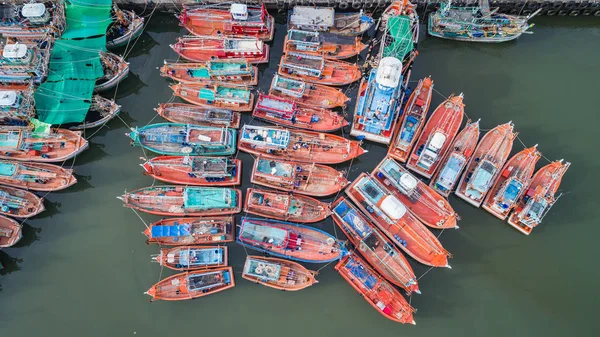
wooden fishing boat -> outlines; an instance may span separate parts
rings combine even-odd
[[[336,265],[335,268],[346,281],[375,309],[385,317],[396,322],[407,324],[416,324],[413,318],[413,313],[415,311],[398,290],[389,283],[376,271],[366,262],[355,254],[349,254],[341,259]]]
[[[0,185],[0,214],[18,218],[27,218],[35,216],[45,210],[43,202],[43,199],[30,192],[15,188]]]
[[[72,130],[80,130],[89,129],[105,125],[109,121],[119,114],[121,106],[117,104],[114,100],[110,100],[98,95],[94,95],[92,98],[92,102],[83,122],[79,124],[72,125],[71,123],[63,125]]]
[[[340,197],[337,201],[334,202],[331,208],[334,221],[370,265],[389,281],[393,284],[406,290],[409,295],[413,292],[420,294],[416,277],[412,268],[404,256],[396,246],[388,239],[353,205],[344,197]]]
[[[447,198],[456,185],[460,177],[461,172],[465,167],[473,154],[478,142],[480,133],[479,128],[479,120],[473,123],[469,119],[464,129],[458,134],[453,143],[450,151],[440,164],[440,168],[431,180],[430,185],[438,193]]]
[[[160,245],[174,246],[206,244],[218,244],[230,242],[234,241],[235,231],[235,220],[233,216],[223,217],[211,217],[209,218],[196,217],[174,218],[162,219],[153,223],[145,229],[144,234],[147,238],[147,243],[156,243]]]
[[[359,156],[368,151],[361,148],[361,142],[352,141],[336,135],[282,128],[250,125],[247,124],[242,127],[238,149],[256,155],[263,155],[270,158],[322,164],[335,164],[350,160]]]
[[[0,249],[10,247],[17,243],[22,237],[22,233],[21,226],[18,222],[10,218],[4,216],[0,216]]]
[[[328,108],[343,107],[349,99],[340,89],[333,88],[326,86],[283,77],[275,74],[270,87],[269,95],[290,99],[303,106],[328,109]]]
[[[224,3],[226,4],[192,5],[184,4],[182,13],[178,16],[180,21],[180,25],[184,27],[191,33],[198,36],[250,36],[255,37],[264,41],[272,41],[275,29],[275,24],[274,17],[269,15],[264,4],[255,6],[237,3]]]
[[[426,184],[421,181],[390,157],[386,157],[373,171],[371,175],[376,180],[395,196],[412,214],[424,224],[432,228],[440,229],[457,228],[458,215],[447,200]]]
[[[20,188],[37,191],[55,191],[64,189],[71,186],[78,181],[73,175],[73,169],[65,169],[59,166],[45,163],[25,162],[21,162],[10,160],[0,160],[0,184]]]
[[[201,186],[228,186],[239,185],[241,181],[242,165],[241,160],[222,157],[166,156],[158,156],[150,159],[141,165],[144,170],[143,174],[148,175],[158,180],[174,184]]]
[[[455,192],[456,195],[476,207],[480,206],[485,196],[495,180],[512,149],[513,142],[517,135],[513,130],[514,126],[511,121],[507,123],[500,125],[491,130],[483,136],[467,165]]]
[[[329,60],[321,56],[317,56],[298,53],[288,52],[282,56],[278,70],[278,74],[298,80],[303,80],[309,82],[326,85],[341,86],[350,84],[359,80],[362,75],[358,65],[346,62]]]
[[[235,287],[234,275],[232,267],[222,267],[220,268],[198,271],[191,271],[178,274],[168,277],[160,281],[151,287],[145,294],[151,296],[153,300],[165,300],[170,301],[194,299],[212,294]]]
[[[242,86],[227,85],[219,84],[211,85],[189,84],[180,83],[169,87],[173,90],[175,96],[179,97],[190,103],[207,108],[211,108],[226,109],[239,112],[252,111],[254,100],[254,95],[249,88]]]
[[[182,83],[191,84],[206,84],[220,82],[228,84],[251,85],[258,85],[258,68],[246,61],[226,61],[211,61],[196,63],[168,63],[166,60],[160,70],[160,75]]]
[[[283,259],[258,256],[247,256],[242,275],[243,278],[262,285],[284,291],[297,291],[308,287],[318,282],[315,278],[317,272],[306,269],[301,264]]]
[[[106,45],[108,49],[121,47],[127,45],[133,45],[136,38],[143,32],[144,22],[144,18],[139,16],[133,11],[119,9],[115,4],[112,11],[112,17],[116,18],[107,30],[106,39],[107,40]]]
[[[32,82],[35,84],[40,84],[46,80],[48,73],[48,67],[50,52],[46,49],[42,49],[37,46],[18,42],[14,43],[0,44],[0,82],[5,83],[13,83],[28,84]]]
[[[169,123],[159,123],[157,124],[152,124],[139,128],[132,128],[130,133],[125,134],[130,137],[132,146],[140,146],[146,149],[162,155],[187,155],[191,156],[202,155],[214,156],[225,155],[232,155],[236,149],[236,138],[237,134],[236,130],[224,128],[197,126],[187,124]]]
[[[329,33],[325,33],[312,31],[294,30],[289,30],[284,41],[284,53],[291,52],[297,52],[310,55],[321,56],[327,59],[344,59],[356,56],[362,52],[368,46],[361,42],[360,38],[356,37],[348,37],[336,35]]]
[[[103,67],[104,75],[97,80],[95,85],[94,90],[98,92],[105,91],[113,88],[120,82],[128,76],[129,72],[129,63],[127,62],[121,57],[112,53],[106,52],[100,52],[100,59]]]
[[[33,84],[18,84],[2,83],[0,86],[0,124],[5,125],[24,123],[36,115],[35,108],[35,103],[33,95],[34,91]]]
[[[169,269],[180,271],[186,271],[206,269],[218,267],[224,267],[228,265],[228,246],[178,246],[169,248],[161,248],[159,254],[152,257],[152,260]]]
[[[297,223],[311,223],[321,221],[328,217],[330,213],[328,204],[307,196],[276,191],[248,188],[247,190],[244,208],[244,212],[250,213],[268,218],[294,222]]]
[[[419,81],[417,86],[408,99],[404,108],[400,123],[398,123],[398,127],[395,131],[395,140],[390,145],[388,155],[401,162],[405,163],[416,141],[419,137],[423,128],[432,97],[433,87],[433,82],[430,76]]]
[[[423,132],[417,140],[407,163],[407,167],[416,173],[426,178],[431,178],[433,174],[437,171],[441,161],[449,150],[452,143],[460,128],[464,113],[463,95],[455,96],[452,95],[438,106],[430,117],[425,126]]]
[[[228,188],[200,187],[195,187],[172,185],[166,185],[164,186],[156,186],[141,188],[123,195],[117,198],[124,202],[124,207],[135,209],[151,214],[169,216],[203,216],[235,214],[241,212],[242,195],[240,190]]]
[[[336,13],[333,7],[294,6],[288,15],[288,30],[295,29],[310,31],[320,31],[345,36],[359,36],[368,30],[374,23],[373,19],[362,11],[346,13]]]
[[[311,163],[301,163],[293,161],[277,160],[258,156],[255,160],[251,178],[252,183],[276,189],[319,197],[329,196],[338,192],[345,187],[349,183],[344,174],[328,166]]]
[[[233,60],[240,61],[245,60],[253,64],[267,63],[269,59],[269,46],[262,41],[255,38],[247,37],[242,38],[214,37],[206,36],[202,37],[190,36],[179,37],[176,44],[169,46],[183,58],[193,62],[200,62],[222,60]]]
[[[343,243],[328,233],[316,228],[280,221],[263,219],[243,218],[241,223],[236,242],[244,246],[272,255],[302,262],[315,263],[325,263],[337,260],[343,255],[344,250]]]
[[[435,235],[407,210],[407,208],[400,200],[373,178],[363,172],[345,191],[348,196],[364,214],[368,216],[379,229],[401,249],[417,261],[423,264],[435,267],[449,267],[448,258],[452,256],[443,247]]]
[[[556,196],[557,191],[561,183],[563,176],[571,165],[569,162],[564,163],[561,159],[560,161],[555,161],[543,167],[535,173],[524,195],[519,201],[508,220],[509,224],[524,234],[529,235],[533,229],[539,225],[545,216],[561,195]]]
[[[62,162],[72,158],[88,148],[89,144],[81,135],[80,131],[72,131],[64,129],[34,130],[27,128],[0,128],[0,159],[8,159],[22,161],[49,162]]]
[[[514,208],[529,185],[537,162],[540,158],[541,154],[537,149],[537,144],[533,147],[524,149],[508,160],[497,177],[493,185],[483,203],[483,208],[501,220],[505,220],[513,208]]]
[[[325,109],[317,108],[299,107],[294,101],[269,95],[260,94],[253,112],[253,116],[270,122],[278,125],[320,132],[330,132],[338,130],[348,125],[348,122],[334,111]]]
[[[405,66],[411,65],[414,59],[417,55],[417,45],[419,41],[419,30],[420,23],[416,5],[406,0],[395,0],[386,8],[382,14],[378,25],[383,32],[380,43],[378,60],[387,57],[394,57],[402,61]],[[409,77],[408,74],[404,77]]]
[[[177,103],[161,103],[158,108],[154,109],[160,116],[173,123],[189,124],[203,126],[224,127],[238,129],[240,124],[241,116],[239,112],[234,112],[230,110],[203,107],[191,104]]]
[[[30,38],[28,39],[43,38],[49,35],[61,36],[66,24],[64,4],[60,1],[52,1],[34,2],[27,0],[11,0],[11,1],[0,4],[0,17],[1,21],[0,28],[0,35],[7,37]]]

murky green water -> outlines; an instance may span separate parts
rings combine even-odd
[[[481,118],[485,130],[512,119],[525,145],[537,144],[547,159],[566,159],[574,163],[563,181],[564,196],[531,237],[525,237],[484,211],[451,197],[451,203],[463,218],[459,230],[444,231],[440,241],[455,255],[451,262],[453,269],[432,270],[419,280],[423,294],[412,297],[417,326],[402,326],[380,317],[329,265],[319,272],[320,284],[296,293],[285,293],[244,281],[239,275],[246,253],[243,247],[230,244],[230,263],[236,271],[237,287],[226,292],[193,301],[150,303],[143,292],[162,277],[172,274],[150,261],[150,255],[158,252],[158,246],[144,244],[143,223],[115,197],[125,191],[153,184],[151,179],[141,174],[142,150],[130,147],[124,134],[129,128],[116,119],[92,138],[90,149],[75,159],[74,166],[80,182],[65,192],[51,193],[46,199],[47,211],[24,225],[24,239],[15,247],[0,252],[5,269],[0,272],[0,336],[196,336],[200,335],[241,336],[469,336],[585,336],[593,333],[599,275],[595,250],[600,234],[596,191],[600,188],[596,175],[600,166],[597,135],[600,99],[598,93],[600,27],[595,19],[536,18],[535,34],[504,45],[467,44],[426,38],[421,41],[412,79],[432,75],[439,93],[465,93],[466,112],[470,118]],[[132,74],[120,87],[116,98],[123,107],[122,120],[130,126],[159,121],[152,108],[171,98],[171,91],[156,69],[167,58],[177,58],[168,46],[182,33],[171,17],[154,17],[148,29],[129,56]],[[349,179],[374,166],[384,156],[386,148],[368,142],[369,155],[337,168],[349,171]],[[279,25],[269,67],[261,67],[261,87],[264,91],[276,70],[284,31]],[[317,226],[333,233],[330,218]],[[417,275],[423,275],[427,269],[411,261]],[[246,169],[251,168],[251,156],[241,153]],[[248,187],[249,171],[245,171],[243,188]],[[435,95],[433,107],[442,102],[442,96]],[[143,216],[147,223],[159,217]],[[523,148],[516,143],[513,153]],[[355,96],[355,86],[348,91]]]

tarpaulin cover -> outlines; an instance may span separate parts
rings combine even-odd
[[[413,37],[411,27],[411,21],[409,17],[405,16],[390,17],[387,24],[388,33],[392,40],[392,42],[385,46],[384,49],[383,57],[394,57],[402,61],[413,49]]]

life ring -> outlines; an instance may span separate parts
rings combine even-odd
[[[341,3],[340,3],[338,7],[340,8],[338,9],[344,10],[348,9],[349,5],[347,2],[343,2]]]
[[[572,10],[569,14],[569,16],[570,16],[574,17],[579,16],[580,12],[579,10],[575,9],[576,10]]]
[[[594,15],[594,16],[599,17],[600,17],[600,10],[599,10],[595,12]]]
[[[329,246],[333,246],[335,243],[335,239],[334,239],[330,237],[326,239],[326,242]]]
[[[546,13],[547,16],[553,16],[557,14],[558,12],[557,10],[551,9],[552,10],[548,10]]]
[[[558,13],[559,16],[565,16],[570,12],[567,10],[560,10]]]
[[[353,2],[351,6],[352,6],[353,9],[359,9],[363,6],[362,5],[361,3],[357,1],[358,2]]]

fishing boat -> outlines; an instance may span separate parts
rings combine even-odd
[[[300,223],[310,223],[322,221],[330,214],[328,204],[307,196],[285,192],[248,188],[247,190],[244,208],[244,212],[269,218]]]
[[[151,224],[143,232],[147,239],[147,243],[156,243],[160,245],[174,246],[206,244],[218,244],[230,242],[234,241],[235,231],[235,219],[231,216],[226,217],[214,217],[206,218],[196,217],[174,218],[162,219]]]
[[[25,123],[36,114],[35,109],[35,103],[33,95],[34,89],[33,84],[14,84],[0,84],[0,123],[3,125],[7,125]]]
[[[27,218],[35,216],[45,210],[43,202],[43,199],[30,192],[15,188],[0,185],[0,214],[17,218]]]
[[[241,116],[239,112],[234,112],[230,110],[204,107],[190,104],[178,103],[161,103],[158,108],[154,109],[160,116],[173,123],[189,124],[203,126],[224,127],[238,129],[240,124]]]
[[[103,67],[104,75],[97,80],[95,85],[94,90],[98,92],[105,91],[113,88],[120,82],[128,76],[129,72],[129,63],[127,62],[121,57],[115,54],[107,52],[100,52],[100,59]]]
[[[263,155],[270,158],[322,164],[333,164],[340,163],[355,158],[368,151],[361,148],[361,143],[349,140],[339,136],[329,134],[272,127],[249,125],[247,124],[242,127],[238,149],[256,155]]]
[[[194,62],[199,62],[223,60],[247,61],[253,64],[267,63],[269,59],[269,46],[262,41],[256,38],[248,37],[233,38],[225,37],[214,37],[206,36],[202,37],[190,36],[179,37],[176,44],[170,46],[175,52],[185,59]]]
[[[283,259],[258,256],[247,256],[242,274],[243,278],[256,283],[279,290],[288,291],[297,291],[308,287],[318,282],[315,278],[317,272],[306,269],[301,264]]]
[[[381,60],[378,67],[371,70],[367,79],[362,80],[359,87],[359,92],[352,125],[351,134],[353,136],[384,144],[389,144],[391,139],[394,127],[401,108],[402,83],[402,62],[394,57],[388,57]]]
[[[497,126],[484,135],[476,148],[467,165],[455,192],[456,195],[476,207],[480,206],[485,196],[492,185],[509,155],[513,146],[513,142],[517,135],[513,130],[514,126],[511,121],[507,123]]]
[[[86,139],[81,136],[81,132],[62,129],[41,128],[42,130],[38,129],[24,128],[0,128],[0,159],[5,159],[23,161],[48,162],[62,162],[72,158],[87,149],[89,145]]]
[[[252,115],[258,118],[278,125],[320,132],[332,132],[340,129],[348,125],[347,121],[341,116],[332,110],[317,108],[299,107],[294,101],[287,99],[269,95],[265,95],[261,93],[258,98]]]
[[[225,3],[223,4],[195,5],[183,4],[183,10],[178,17],[180,21],[180,25],[184,27],[191,33],[198,36],[250,36],[255,37],[264,41],[272,41],[275,29],[275,24],[274,17],[269,15],[264,4],[255,6],[237,3]]]
[[[429,35],[440,38],[462,41],[496,43],[510,41],[516,39],[525,33],[531,33],[527,30],[534,26],[527,21],[539,13],[543,9],[541,8],[531,14],[526,16],[502,14],[490,9],[488,0],[479,0],[479,6],[460,7],[452,6],[452,1],[440,2],[440,8],[429,16],[428,25],[428,31]]]
[[[76,183],[77,179],[73,175],[73,170],[63,168],[59,166],[45,163],[26,162],[22,162],[11,160],[0,160],[0,184],[20,188],[36,191],[58,191],[69,187]]]
[[[331,195],[337,193],[347,185],[348,181],[345,177],[344,173],[325,165],[273,159],[259,155],[255,160],[251,178],[252,183],[280,190],[303,194],[311,196],[322,197]]]
[[[407,163],[407,168],[420,175],[426,178],[431,178],[438,168],[441,161],[449,150],[452,143],[460,128],[464,113],[463,95],[456,96],[452,95],[438,106],[425,125],[422,133],[416,142]]]
[[[340,259],[344,252],[343,243],[328,233],[316,228],[274,220],[247,218],[243,218],[239,230],[236,242],[242,245],[274,256],[302,262],[315,263],[325,263]]]
[[[433,82],[430,76],[419,81],[415,89],[411,94],[406,103],[401,118],[401,122],[398,123],[398,128],[395,132],[395,140],[391,143],[387,154],[400,162],[405,163],[416,141],[419,137],[423,128],[432,97],[433,87]]]
[[[420,294],[416,277],[412,268],[400,250],[388,239],[353,205],[344,197],[340,197],[331,207],[332,212],[332,216],[336,225],[340,228],[368,263],[391,283],[406,290],[409,295],[413,292]]]
[[[236,149],[236,138],[237,134],[236,130],[225,128],[197,126],[187,124],[169,123],[160,123],[156,124],[152,124],[139,128],[132,128],[130,133],[125,134],[130,137],[132,146],[139,146],[156,153],[164,155],[186,155],[190,156],[203,155],[211,156],[232,155]]]
[[[30,83],[39,84],[46,80],[48,73],[48,66],[50,53],[45,49],[41,49],[37,46],[18,43],[14,43],[0,44],[0,82],[5,83],[17,83],[26,84]]]
[[[373,171],[371,175],[376,180],[395,196],[412,214],[424,224],[432,228],[440,229],[457,228],[458,215],[447,200],[426,184],[421,181],[390,157],[386,157]]]
[[[340,89],[333,88],[326,86],[283,77],[275,74],[271,83],[269,94],[270,95],[293,100],[299,105],[311,107],[329,109],[327,108],[344,107],[349,99]]]
[[[68,123],[63,125],[71,130],[80,130],[89,129],[105,125],[108,122],[119,114],[121,106],[117,104],[114,100],[107,99],[99,95],[93,95],[91,104],[83,122],[79,123]]]
[[[241,86],[218,84],[211,85],[191,84],[186,84],[181,83],[169,86],[173,91],[175,96],[179,97],[190,103],[207,108],[211,108],[224,109],[241,112],[251,111],[254,103],[254,95],[248,87]]]
[[[501,220],[505,220],[513,208],[514,208],[529,185],[537,162],[540,158],[541,154],[537,149],[537,144],[533,147],[524,149],[508,160],[497,177],[495,181],[483,203],[483,208]]]
[[[375,58],[374,63],[376,66],[377,60],[381,60],[387,57],[395,57],[403,63],[403,87],[407,89],[411,70],[412,64],[418,53],[417,48],[419,37],[419,28],[420,24],[417,12],[417,6],[406,0],[395,0],[387,7],[382,14],[378,25],[383,32],[380,40],[379,55]]]
[[[151,287],[145,294],[151,296],[152,300],[165,300],[170,301],[194,299],[212,294],[235,287],[234,275],[232,267],[222,267],[220,268],[198,271],[193,271],[185,272],[168,277],[160,281]]]
[[[180,271],[186,271],[206,269],[218,267],[224,267],[228,265],[228,246],[178,246],[169,248],[161,248],[159,255],[152,256],[152,260],[169,269]]]
[[[564,163],[562,159],[559,161],[555,161],[543,167],[535,173],[524,195],[518,202],[514,210],[508,220],[509,224],[524,234],[529,235],[533,229],[538,226],[549,211],[561,195],[556,196],[557,191],[561,183],[563,176],[571,165],[569,162]]]
[[[355,254],[349,254],[344,257],[336,264],[335,268],[346,281],[375,309],[385,317],[393,321],[405,324],[409,323],[414,325],[413,312],[417,311],[405,300],[401,293],[385,280],[386,279],[370,266],[367,262],[363,260]]]
[[[321,56],[317,56],[298,53],[288,52],[282,56],[280,62],[278,70],[278,74],[284,76],[313,83],[336,86],[342,86],[350,84],[359,80],[362,75],[358,65],[346,62],[329,60]]]
[[[0,216],[0,249],[4,248],[8,248],[12,246],[18,242],[22,238],[22,234],[21,225],[16,221],[10,218],[4,216]]]
[[[122,10],[115,5],[113,5],[112,16],[115,19],[109,27],[106,36],[106,45],[108,49],[132,45],[134,44],[133,40],[137,38],[143,32],[144,22],[144,18],[137,15],[134,11]]]
[[[44,1],[38,2],[26,0],[13,0],[0,4],[0,35],[7,37],[32,38],[43,38],[49,34],[53,35],[60,36],[66,26],[64,4],[60,1]]]
[[[295,30],[289,30],[284,41],[284,53],[291,52],[295,52],[318,56],[322,56],[327,59],[344,59],[359,55],[368,46],[361,42],[360,38],[356,37],[348,37],[336,35],[329,33],[311,31]]]
[[[124,207],[135,209],[151,214],[169,216],[201,216],[226,215],[239,213],[241,209],[242,195],[240,190],[228,188],[202,187],[196,187],[172,185],[156,186],[141,188],[123,195],[117,198],[124,202]]]
[[[226,61],[211,61],[195,63],[170,63],[166,61],[160,69],[160,75],[182,83],[191,84],[206,84],[219,82],[227,84],[250,85],[258,85],[258,68],[246,61],[242,60]]]
[[[435,235],[407,210],[406,206],[394,195],[376,180],[363,172],[345,191],[347,195],[370,220],[398,247],[420,263],[434,267],[449,267],[448,258],[452,256],[443,247]]]
[[[450,151],[440,164],[440,168],[431,180],[430,185],[436,192],[447,198],[456,185],[460,177],[462,171],[473,154],[478,142],[480,133],[479,128],[479,120],[473,123],[469,119],[464,129],[458,134],[453,143]]]
[[[201,186],[231,186],[240,184],[241,180],[242,166],[241,160],[222,157],[167,156],[158,156],[150,159],[141,165],[144,169],[143,173],[161,181],[174,184]]]
[[[339,35],[348,36],[359,36],[366,32],[374,23],[373,19],[361,10],[357,13],[353,12],[349,13],[336,13],[333,7],[294,6],[288,15],[288,30],[296,29],[300,30],[326,32]]]

